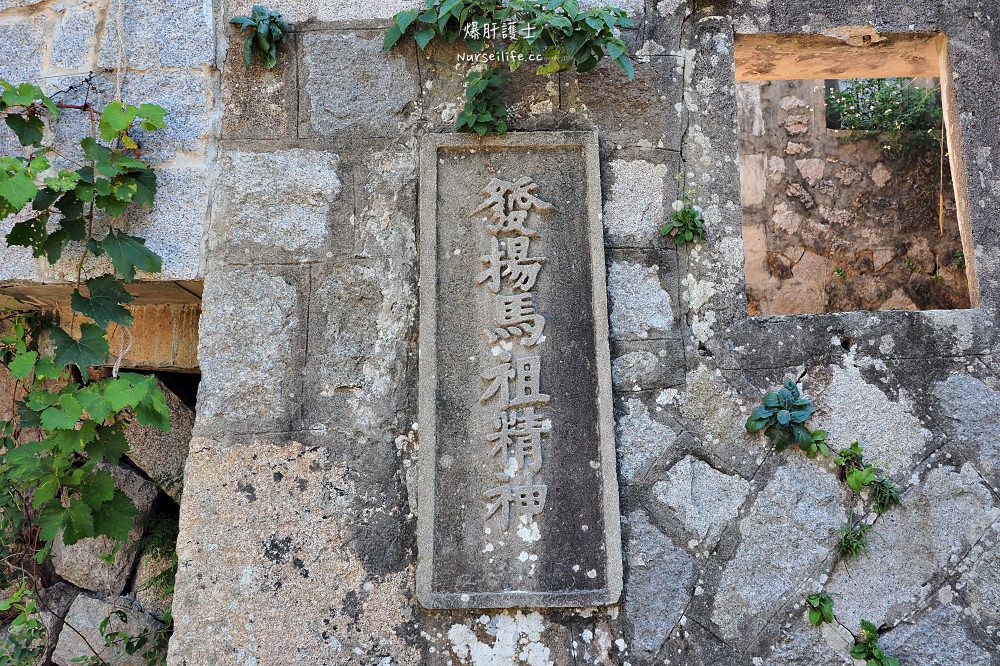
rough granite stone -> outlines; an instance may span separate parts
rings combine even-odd
[[[215,55],[215,40],[213,32],[213,4],[202,0],[172,0],[165,2],[158,0],[141,0],[137,2],[126,2],[123,17],[126,61],[130,69],[146,70],[177,67],[195,67],[213,63]],[[110,16],[105,23],[98,60],[98,67],[114,68],[118,65],[118,22],[116,16]]]
[[[223,112],[222,125],[222,134],[224,138],[247,139],[267,139],[284,137],[297,131],[296,113],[297,101],[296,79],[298,55],[294,48],[297,39],[293,37],[283,48],[284,52],[273,69],[265,68],[258,58],[254,58],[250,67],[246,68],[242,52],[243,34],[233,30],[229,37],[226,59],[222,69]],[[283,5],[282,12],[287,11]]]
[[[676,186],[673,176],[675,169],[664,163],[658,163],[642,159],[634,160],[617,159],[607,166],[611,181],[606,187],[606,196],[603,221],[605,226],[606,243],[613,247],[644,247],[656,244],[659,237],[659,227],[666,222],[671,212],[670,205]]]
[[[289,149],[265,153],[234,151],[225,151],[220,162],[222,175],[217,183],[213,216],[213,228],[209,248],[214,257],[241,264],[280,263],[324,259],[334,215],[349,216],[352,211],[343,209],[336,204],[343,187],[339,173],[340,159],[336,154],[324,151]]]
[[[126,543],[118,544],[104,537],[82,539],[71,546],[64,545],[61,536],[53,543],[51,561],[55,573],[65,580],[83,589],[108,594],[120,594],[127,584],[132,565],[137,555],[134,547],[143,534],[142,522],[150,510],[157,493],[156,486],[126,468],[102,464],[98,467],[107,471],[114,477],[116,486],[132,499],[138,511],[133,529],[129,533]],[[98,558],[111,552],[117,544],[120,551],[110,566]]]
[[[324,136],[381,137],[395,136],[414,108],[419,92],[419,82],[415,62],[411,56],[416,47],[412,44],[405,44],[387,53],[382,52],[382,30],[350,32],[304,32],[301,37],[299,126],[301,136],[310,137]]]
[[[768,620],[790,596],[798,593],[806,578],[815,573],[837,541],[837,531],[847,519],[843,505],[846,494],[843,486],[834,475],[801,456],[791,454],[776,471],[766,487],[758,494],[750,511],[738,524],[742,539],[732,559],[725,567],[716,593],[711,617],[725,639],[744,640],[753,638],[764,628]]]
[[[618,417],[616,429],[617,435],[618,463],[619,473],[626,482],[634,481],[660,457],[669,450],[677,435],[673,429],[653,418],[648,407],[639,398],[631,398],[624,401],[625,412]]]
[[[296,24],[306,23],[311,21],[328,22],[374,20],[388,25],[390,18],[400,11],[413,7],[421,6],[420,1],[408,0],[369,0],[362,4],[352,0],[289,0],[281,5],[280,10],[286,20]],[[250,13],[254,0],[237,0],[230,5],[227,5],[227,15],[246,15]]]
[[[296,267],[261,268],[218,265],[206,278],[203,296],[203,313],[200,323],[199,363],[203,373],[199,389],[195,433],[288,431],[298,413],[297,402],[300,398],[302,357],[304,348],[305,308],[302,297],[309,269]]]
[[[1000,486],[1000,392],[980,380],[965,374],[955,374],[934,386],[934,394],[940,401],[946,416],[953,425],[958,442],[969,446],[980,461],[979,471],[996,487]]]
[[[779,640],[774,643],[772,651],[763,661],[763,666],[841,666],[854,666],[855,662],[849,655],[850,650],[854,643],[854,639],[850,632],[838,624],[826,623],[817,628],[809,625],[804,612],[801,617],[794,620],[799,624],[794,624],[789,632],[783,632]]]
[[[0,24],[0,78],[14,84],[25,82],[35,81],[39,75],[45,48],[45,31],[52,19],[46,14],[40,13],[20,21]]]
[[[126,597],[113,597],[109,599],[95,598],[85,594],[80,594],[75,598],[66,615],[66,622],[78,630],[64,630],[60,632],[59,639],[51,660],[59,666],[73,666],[78,657],[95,656],[90,646],[96,646],[100,649],[104,644],[99,628],[100,623],[115,611],[123,611],[129,620],[123,623],[117,616],[113,615],[107,631],[125,631],[134,636],[146,631],[153,632],[161,628],[161,622],[135,608]],[[101,651],[101,657],[109,663],[119,666],[145,666],[147,662],[140,654],[128,655],[119,645]]]
[[[152,426],[146,426],[134,421],[127,426],[125,436],[129,446],[128,458],[138,467],[158,486],[175,500],[179,502],[182,494],[184,466],[195,418],[195,411],[182,402],[180,398],[160,382],[159,385],[165,396],[170,415],[171,430],[165,433]]]
[[[991,524],[1000,519],[1000,509],[996,505],[987,486],[971,464],[967,463],[958,470],[952,467],[935,467],[903,496],[904,506],[882,516],[876,524],[878,535],[871,540],[870,557],[851,562],[849,566],[838,565],[825,589],[836,596],[836,612],[839,620],[849,627],[859,626],[862,617],[878,625],[890,624],[900,619],[925,599],[933,590],[931,583],[946,567],[955,563],[984,535]],[[885,567],[886,558],[899,562],[905,562],[907,566]],[[877,577],[883,583],[874,587],[868,582]]]
[[[178,544],[179,569],[174,600],[175,633],[170,643],[170,663],[204,664],[223,654],[243,654],[242,660],[262,664],[301,663],[349,663],[357,659],[356,650],[403,664],[420,663],[421,657],[409,631],[414,613],[412,560],[405,562],[396,544],[413,538],[398,506],[399,498],[356,473],[358,445],[335,436],[306,443],[288,439],[231,437],[223,440],[195,439],[189,456]],[[252,641],[244,633],[248,624],[254,626]]]
[[[996,663],[996,637],[987,635],[975,641],[966,625],[968,621],[962,617],[961,609],[950,606],[942,606],[926,614],[915,624],[903,624],[882,635],[879,644],[887,653],[900,659],[903,663],[924,666],[950,666],[960,664],[964,666],[991,666]]]
[[[632,628],[630,644],[633,655],[645,658],[653,657],[679,620],[692,594],[696,576],[693,557],[684,550],[673,545],[649,520],[642,510],[629,513],[626,520],[627,530],[627,575],[632,593],[625,594],[624,610]]]
[[[969,607],[978,617],[988,618],[991,623],[1000,622],[1000,543],[996,542],[997,535],[993,533],[993,544],[988,546],[969,570],[962,575],[961,584],[970,600]],[[994,525],[994,532],[999,528]]]
[[[150,551],[146,551],[139,557],[136,567],[134,578],[133,588],[135,599],[139,606],[148,613],[160,618],[170,611],[173,599],[173,593],[166,590],[164,586],[169,585],[169,581],[158,580],[157,577],[170,569],[172,565],[171,558],[155,554]]]
[[[660,389],[683,385],[685,378],[683,364],[684,352],[682,339],[655,339],[653,340],[620,340],[612,341],[612,380],[614,390],[622,393],[653,389]]]
[[[609,267],[607,275],[610,307],[610,325],[612,338],[625,339],[665,337],[671,333],[675,320],[670,293],[661,282],[657,268],[624,261],[613,261]]]
[[[736,517],[751,488],[750,483],[738,476],[730,476],[715,469],[707,463],[688,455],[672,466],[667,472],[666,478],[656,482],[653,487],[654,496],[669,508],[667,513],[681,522],[688,531],[696,537],[705,549],[710,550],[718,543],[722,531],[730,521]]]
[[[78,10],[69,10],[64,13],[52,40],[48,66],[70,71],[83,72],[92,69],[92,55],[97,25],[97,17],[93,9],[86,8]]]
[[[856,440],[864,446],[866,462],[884,466],[895,479],[905,478],[915,460],[919,460],[922,449],[930,442],[932,435],[913,413],[913,406],[904,389],[900,391],[898,400],[891,400],[878,386],[867,383],[857,366],[848,363],[843,366],[830,366],[831,378],[826,386],[807,389],[819,409],[810,422],[810,428],[827,430],[829,440],[845,447]]]

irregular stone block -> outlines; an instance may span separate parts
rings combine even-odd
[[[114,477],[117,487],[131,498],[139,512],[127,541],[120,544],[104,537],[83,539],[70,546],[65,545],[60,535],[53,544],[51,560],[56,574],[80,588],[107,594],[119,594],[127,584],[132,565],[137,555],[133,546],[142,536],[142,521],[148,513],[157,494],[157,487],[133,472],[124,468],[102,464],[98,467],[107,471]],[[110,554],[116,545],[120,545],[118,554],[110,566],[101,560],[100,556]]]
[[[350,32],[346,31],[321,32],[311,31],[301,34],[299,123],[301,136],[376,137],[396,136],[402,123],[410,116],[420,92],[413,44],[407,41],[386,54],[382,50],[383,31],[379,30]]]
[[[668,514],[673,516],[699,541],[703,548],[710,550],[718,543],[722,531],[732,519],[736,518],[751,488],[750,483],[739,476],[731,476],[717,470],[707,463],[688,455],[668,470],[666,478],[656,482],[653,487],[654,497],[668,507]]]
[[[420,664],[424,655],[408,634],[417,606],[413,598],[412,533],[399,509],[403,498],[393,476],[400,462],[390,454],[381,456],[390,472],[377,479],[371,476],[372,462],[357,462],[367,444],[333,434],[293,440],[287,437],[231,437],[216,441],[196,438],[190,454],[178,543],[179,568],[174,602],[175,630],[170,646],[170,663],[208,664],[219,655],[241,653],[262,666],[291,663],[356,663],[358,654],[376,654],[397,664]],[[244,631],[250,622],[258,639],[247,643]]]
[[[100,657],[114,666],[146,666],[146,660],[140,655],[145,649],[134,655],[128,655],[120,645],[103,649],[104,642],[99,628],[102,621],[111,616],[107,631],[124,631],[135,637],[145,631],[155,632],[163,625],[154,618],[134,608],[126,597],[114,597],[108,600],[80,594],[71,605],[66,616],[66,622],[77,630],[64,630],[60,632],[59,639],[51,660],[59,666],[73,666],[78,657],[94,656],[93,646],[101,652]],[[117,616],[110,615],[115,611],[123,611],[129,620],[123,623]]]
[[[694,558],[687,552],[675,546],[651,523],[643,511],[639,510],[628,514],[626,521],[628,539],[626,549],[629,586],[626,592],[624,604],[626,615],[632,627],[631,649],[634,655],[649,658],[655,657],[667,634],[678,622],[694,590],[695,578]]]
[[[158,555],[147,550],[139,557],[134,578],[133,590],[136,601],[144,610],[161,618],[172,609],[173,593],[165,591],[164,586],[170,582],[157,579],[173,567],[172,558]]]
[[[259,268],[220,265],[208,272],[203,297],[203,313],[200,325],[201,345],[199,355],[202,377],[199,387],[196,432],[237,432],[288,431],[299,413],[301,382],[300,375],[305,347],[307,268],[292,266]]]
[[[635,79],[630,83],[617,64],[605,57],[593,72],[582,74],[567,72],[561,76],[561,109],[589,122],[600,128],[602,140],[621,146],[633,146],[679,150],[681,137],[684,133],[681,114],[674,106],[681,101],[684,76],[682,59],[672,56],[651,56],[648,63],[635,63]]]
[[[870,557],[850,562],[849,566],[839,565],[825,588],[836,597],[836,611],[839,621],[850,627],[859,626],[861,619],[867,619],[879,626],[894,623],[923,602],[934,589],[930,582],[981,538],[1000,515],[989,489],[971,464],[966,462],[959,471],[952,467],[936,467],[903,495],[904,506],[882,516],[876,525],[877,535],[871,539]],[[905,562],[906,566],[884,566],[888,558],[892,561]],[[876,577],[883,583],[877,586],[868,584]]]
[[[244,139],[280,138],[295,134],[296,129],[297,95],[296,81],[298,54],[296,50],[297,37],[293,35],[289,42],[282,46],[277,65],[272,69],[266,69],[256,56],[248,69],[243,60],[242,45],[245,34],[232,29],[229,38],[226,61],[222,69],[223,112],[222,131],[223,138]],[[283,4],[282,11],[288,11]]]
[[[614,390],[622,392],[630,392],[651,389],[659,389],[684,384],[683,356],[684,352],[682,340],[657,340],[613,341],[612,346],[612,378]]]
[[[610,334],[614,340],[654,339],[674,336],[674,326],[678,323],[676,309],[676,252],[672,249],[643,253],[610,252],[607,278],[610,307]]]
[[[49,65],[60,69],[83,72],[93,69],[91,59],[97,25],[97,18],[94,12],[88,8],[80,10],[68,10],[64,13],[53,38],[49,58]]]
[[[620,540],[612,422],[603,232],[600,222],[598,149],[596,133],[535,133],[516,133],[484,142],[462,135],[431,135],[420,151],[421,258],[419,423],[421,448],[417,594],[422,604],[432,608],[490,608],[615,604],[621,592]]]
[[[140,0],[125,3],[123,18],[127,64],[129,68],[143,70],[176,67],[193,67],[213,63],[215,54],[213,6],[200,0],[173,0],[166,2],[155,0]],[[105,24],[98,61],[98,67],[114,68],[118,66],[118,19],[112,10]]]
[[[835,475],[800,456],[788,456],[756,499],[748,514],[739,522],[740,542],[735,554],[723,571],[714,600],[711,618],[727,640],[747,640],[757,635],[790,594],[796,591],[824,560],[836,542],[838,529],[845,523],[847,516],[843,506],[846,491]]]
[[[938,398],[959,442],[970,449],[971,454],[980,459],[979,471],[996,487],[1000,486],[1000,391],[981,380],[966,374],[955,374],[934,385],[934,395]]]
[[[948,605],[944,605],[925,615],[913,624],[902,624],[882,636],[878,644],[890,655],[899,658],[902,663],[924,666],[949,666],[955,663],[964,666],[990,666],[995,663],[996,647],[995,637],[985,634],[978,628],[969,628],[970,621],[962,615],[962,609]]]
[[[214,230],[210,237],[209,249],[215,259],[223,259],[233,263],[283,263],[321,259],[325,257],[333,217],[349,218],[353,212],[349,200],[343,203],[339,198],[343,188],[339,157],[333,152],[289,149],[266,153],[233,151],[224,152],[220,163],[222,175],[218,182],[213,214]]]
[[[618,471],[626,482],[633,482],[664,454],[671,449],[677,434],[671,427],[653,418],[649,407],[638,398],[629,398],[623,401],[624,412],[618,415],[616,429],[617,437]]]
[[[658,247],[672,240],[661,238],[658,228],[670,219],[672,202],[677,198],[677,187],[675,175],[679,166],[676,152],[645,150],[629,154],[622,150],[623,157],[605,161],[602,171],[604,187],[603,221],[605,229],[605,242],[608,247]]]
[[[152,102],[164,108],[166,112],[164,128],[149,132],[137,127],[129,133],[141,146],[143,159],[154,164],[177,158],[182,152],[189,163],[191,157],[205,155],[210,143],[214,143],[216,128],[214,92],[211,88],[209,75],[202,71],[166,71],[130,72],[123,81],[122,90],[123,99],[132,103]]]
[[[130,423],[126,429],[125,435],[129,445],[128,459],[147,474],[151,480],[176,501],[180,502],[183,486],[183,473],[196,413],[161,382],[157,383],[165,395],[170,415],[171,430],[165,433],[153,426],[143,426],[137,420]]]
[[[51,19],[47,14],[39,13],[32,17],[26,17],[16,22],[0,24],[0,78],[16,85],[23,82],[37,82],[45,49],[45,31]]]

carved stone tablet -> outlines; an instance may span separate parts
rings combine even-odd
[[[418,549],[417,591],[422,605],[434,608],[583,606],[616,603],[622,590],[621,544],[612,406],[598,145],[595,132],[532,132],[511,134],[481,143],[468,135],[430,135],[420,147],[420,328]]]

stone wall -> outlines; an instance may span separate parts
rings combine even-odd
[[[791,81],[752,81],[737,84],[740,126],[740,150],[748,299],[751,314],[789,314],[898,309],[915,310],[969,308],[968,286],[949,164],[945,158],[943,184],[941,157],[936,151],[891,159],[875,139],[847,142],[852,132],[827,128],[824,79]],[[937,80],[919,82],[936,88]]]
[[[208,97],[223,113],[214,191],[195,190],[199,211],[211,209],[199,356],[203,378],[185,478],[170,664],[503,664],[844,665],[861,616],[884,625],[883,645],[910,664],[997,664],[1000,455],[996,451],[1000,370],[995,352],[1000,270],[1000,141],[996,134],[1000,40],[995,0],[847,3],[822,0],[624,3],[638,24],[623,36],[638,56],[633,84],[604,63],[595,74],[538,78],[523,70],[507,86],[517,129],[598,129],[600,138],[626,589],[621,604],[602,609],[428,612],[414,598],[416,461],[421,449],[416,416],[416,158],[419,136],[451,128],[464,76],[449,48],[379,50],[382,31],[402,3],[292,2],[274,5],[293,21],[294,35],[275,70],[244,69],[229,18],[249,7],[227,4],[215,17],[214,37],[181,30],[172,17],[203,15],[179,0],[143,3],[135,25],[170,26],[182,47],[150,48],[143,58],[180,57],[220,40],[221,95]],[[970,214],[978,309],[948,311],[819,314],[794,318],[747,316],[733,48],[735,33],[823,31],[841,25],[872,25],[879,31],[948,31],[962,143],[954,147]],[[877,522],[872,556],[847,568],[832,553],[853,502],[828,464],[773,451],[742,427],[761,394],[787,376],[799,380],[821,408],[814,420],[838,446],[858,438],[904,489],[905,508]],[[700,188],[708,235],[706,244],[678,250],[655,231],[676,199],[675,172]],[[822,587],[836,593],[839,623],[815,630],[804,620],[803,596]],[[180,232],[193,208],[178,200],[156,209]],[[18,279],[40,279],[25,267]]]

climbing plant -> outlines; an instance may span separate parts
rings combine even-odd
[[[437,39],[449,43],[462,42],[472,53],[484,53],[483,62],[506,62],[513,73],[527,62],[540,62],[534,72],[540,76],[573,69],[581,73],[592,71],[604,57],[609,57],[620,66],[630,81],[634,78],[634,67],[624,43],[618,34],[620,29],[633,27],[634,23],[622,9],[608,5],[582,10],[576,0],[427,0],[423,8],[406,10],[396,14],[384,37],[383,48],[387,51],[394,47],[404,35],[410,34],[421,50]],[[503,122],[497,120],[496,97],[489,101],[490,110],[482,111],[486,87],[469,95],[455,129],[484,134],[488,132],[502,133],[506,131],[506,109]],[[502,82],[498,69],[490,68],[488,77],[493,94]],[[466,80],[471,91],[481,79]]]
[[[68,546],[90,536],[125,542],[136,521],[137,509],[104,466],[117,464],[128,449],[124,428],[130,419],[166,431],[170,428],[168,407],[155,377],[127,372],[97,372],[111,360],[108,338],[113,326],[123,333],[134,321],[126,306],[134,299],[126,286],[141,272],[159,273],[162,259],[126,228],[125,215],[131,208],[151,208],[157,188],[156,172],[143,159],[133,130],[157,131],[165,126],[164,109],[154,104],[129,105],[116,100],[100,108],[90,102],[74,106],[48,96],[36,85],[0,82],[0,114],[20,143],[24,154],[0,155],[0,218],[15,217],[6,244],[23,247],[50,264],[65,260],[75,277],[68,316],[61,317],[18,308],[0,312],[0,361],[13,387],[10,419],[0,422],[0,588],[15,584],[21,592],[15,606],[26,640],[21,647],[34,651],[39,638],[31,621],[38,599],[39,569],[58,537]],[[45,130],[65,112],[84,113],[91,131],[75,146],[57,143],[60,133]]]

